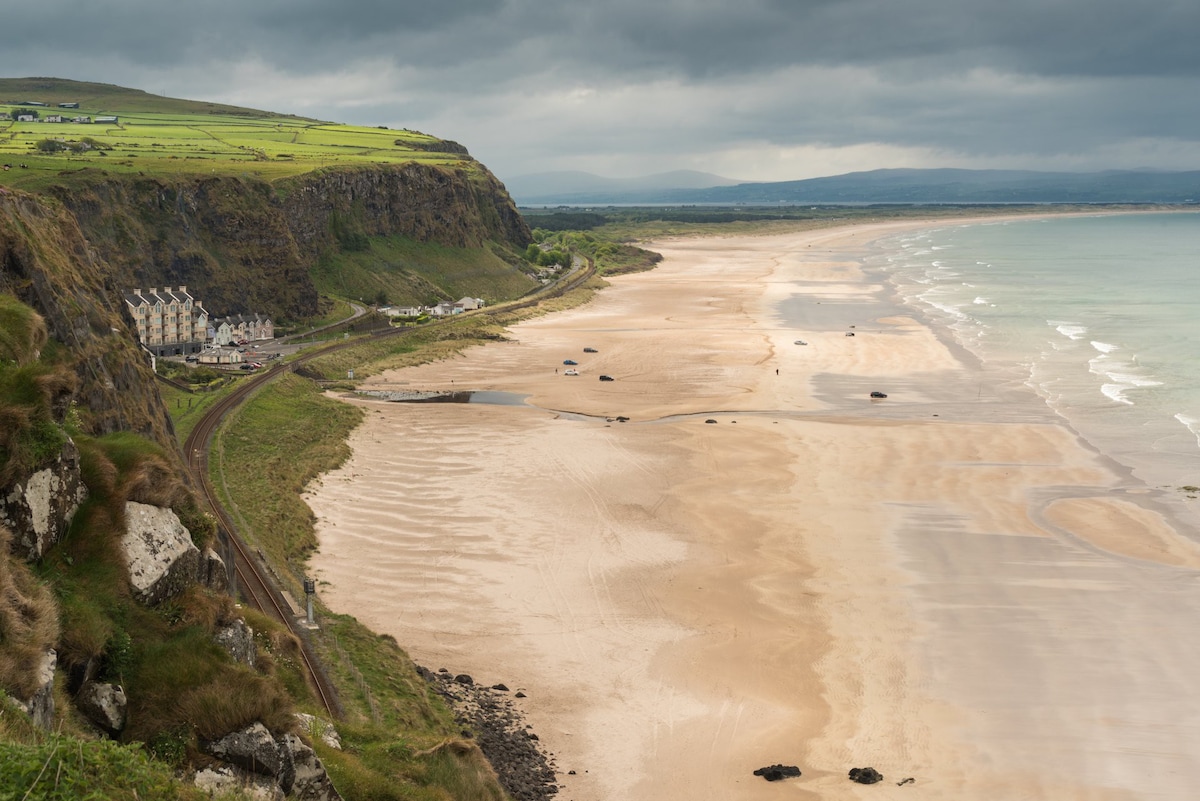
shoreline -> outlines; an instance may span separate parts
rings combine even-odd
[[[913,777],[924,798],[980,797],[981,786],[1030,798],[1141,798],[1121,781],[1122,751],[1139,730],[1109,721],[1107,734],[1079,733],[1067,709],[1046,698],[1034,751],[1016,733],[1029,723],[1028,697],[1074,690],[1064,677],[1079,661],[1073,626],[1096,638],[1101,609],[1120,619],[1115,597],[1083,604],[1067,591],[1137,585],[1200,566],[1196,552],[1142,496],[1113,496],[1122,479],[1030,391],[961,358],[939,332],[885,295],[885,287],[851,257],[887,232],[967,222],[938,220],[806,231],[795,234],[662,243],[668,258],[653,272],[620,277],[586,307],[514,325],[515,340],[367,382],[369,388],[472,388],[529,394],[532,408],[439,404],[402,410],[365,400],[370,420],[352,436],[352,460],[308,490],[323,548],[313,560],[326,602],[405,644],[418,663],[461,670],[526,691],[524,713],[560,766],[564,799],[766,798],[774,789],[751,772],[776,763],[799,765],[803,775],[786,781],[805,798],[858,798],[846,770],[871,764],[889,780]],[[1136,698],[1169,723],[1170,705],[1131,668],[1156,645],[1121,627],[1110,654],[1085,653],[1112,673],[1090,678],[1092,716],[1109,711],[1112,697]],[[587,344],[600,350],[580,378],[551,374],[554,354],[578,353]],[[787,327],[772,310],[790,295],[829,326]],[[630,417],[628,424],[568,419],[537,407]],[[997,611],[1004,610],[1043,623],[1026,631]],[[1161,617],[1166,598],[1156,596],[1141,613]],[[892,391],[882,404],[864,399],[876,385]],[[1117,760],[1117,768],[1092,765],[1095,751]],[[1195,768],[1195,757],[1174,753],[1171,765]],[[996,397],[972,396],[986,375]],[[598,372],[612,372],[618,381],[597,385]],[[1200,656],[1200,645],[1189,635],[1185,652]]]

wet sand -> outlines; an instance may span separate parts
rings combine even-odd
[[[914,222],[751,237],[684,240],[657,244],[666,261],[653,272],[617,278],[587,306],[518,324],[507,341],[472,349],[460,357],[378,376],[363,387],[381,390],[495,390],[527,396],[527,405],[359,403],[368,420],[352,437],[353,458],[309,488],[322,548],[313,560],[323,602],[402,642],[417,662],[525,691],[522,709],[559,766],[563,801],[692,801],[696,799],[1181,799],[1200,768],[1200,708],[1191,689],[1193,666],[1200,663],[1200,550],[1147,489],[1081,441],[1010,373],[974,361],[895,302],[858,261],[870,241]],[[769,784],[752,771],[776,763],[800,766],[803,776]],[[868,788],[847,781],[848,769],[870,765],[886,780]],[[563,375],[567,358],[579,361],[580,376]]]

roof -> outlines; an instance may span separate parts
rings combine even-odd
[[[126,293],[124,297],[127,304],[134,307],[144,305],[155,305],[160,303],[165,305],[176,304],[183,304],[190,300],[195,307],[202,308],[202,303],[188,292],[184,285],[177,289],[167,288],[152,288],[148,290],[136,289]]]

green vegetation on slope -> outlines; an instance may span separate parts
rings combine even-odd
[[[386,305],[433,305],[444,300],[457,300],[465,296],[481,297],[490,303],[519,296],[534,286],[524,263],[518,266],[503,258],[492,249],[452,247],[435,243],[422,243],[403,237],[371,237],[357,249],[328,254],[319,261],[311,273],[318,290],[324,294]]]
[[[176,780],[169,768],[151,759],[140,749],[121,745],[109,740],[86,741],[75,737],[57,736],[37,739],[30,743],[5,742],[0,738],[0,798],[18,801],[140,801],[211,801],[212,797],[200,790]],[[219,797],[230,801],[250,796],[231,794]]]
[[[299,496],[306,483],[350,455],[344,438],[361,420],[361,414],[356,408],[322,397],[320,387],[299,375],[288,374],[263,387],[223,428],[210,459],[220,470],[212,479],[217,490],[228,499],[226,505],[246,539],[264,552],[278,571],[286,567],[294,594],[300,589],[298,581],[306,555],[317,545],[312,532],[312,514]]]
[[[165,176],[177,174],[214,174],[224,176],[254,176],[268,180],[301,174],[322,166],[398,164],[413,162],[462,167],[472,171],[478,167],[461,146],[413,131],[345,125],[216,104],[165,98],[129,89],[54,79],[0,79],[0,111],[14,118],[0,121],[0,160],[14,167],[0,174],[0,183],[34,191],[59,178],[59,172],[99,167],[107,172]],[[21,110],[37,114],[39,119],[28,123],[15,120]],[[46,108],[21,105],[29,100],[47,103]],[[57,108],[63,103],[79,103],[79,108]],[[98,117],[116,117],[115,122],[96,122]],[[76,118],[89,118],[92,123],[71,122]],[[44,121],[61,115],[63,122]],[[56,142],[61,148],[45,146]]]
[[[473,744],[463,741],[450,713],[417,672],[408,655],[389,637],[375,635],[348,615],[333,615],[321,608],[321,629],[311,635],[323,662],[337,686],[346,715],[338,724],[343,751],[315,745],[335,785],[347,799],[408,799],[412,801],[503,801],[494,773]],[[246,538],[263,551],[294,594],[299,595],[306,557],[316,545],[312,513],[299,494],[310,481],[341,463],[350,454],[345,440],[362,419],[362,412],[355,407],[323,397],[323,386],[310,379],[289,373],[258,391],[222,430],[211,462],[214,484],[229,497],[229,506]],[[305,365],[305,374],[317,371]]]
[[[40,681],[37,668],[50,648],[57,653],[54,730],[63,736],[50,738],[5,702],[0,702],[0,798],[201,798],[200,793],[177,782],[166,768],[149,762],[141,751],[95,740],[94,730],[75,713],[69,697],[85,679],[121,683],[129,695],[129,725],[120,733],[124,741],[176,764],[197,754],[197,737],[223,734],[258,719],[286,729],[292,704],[269,657],[254,670],[236,663],[210,640],[215,629],[236,617],[232,598],[195,586],[173,601],[149,609],[133,600],[120,547],[127,499],[174,508],[200,547],[212,540],[214,526],[197,508],[160,446],[128,432],[92,438],[81,433],[64,401],[74,384],[57,359],[62,346],[51,346],[43,320],[10,296],[0,295],[0,415],[3,419],[0,470],[3,485],[54,462],[69,451],[68,434],[75,440],[88,497],[76,512],[65,538],[31,568],[10,554],[10,532],[0,527],[0,691],[28,699]]]

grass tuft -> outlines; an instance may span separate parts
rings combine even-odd
[[[27,699],[37,690],[37,668],[47,651],[56,645],[60,632],[59,610],[49,589],[33,575],[27,566],[10,556],[10,531],[0,524],[0,687],[20,698]]]

